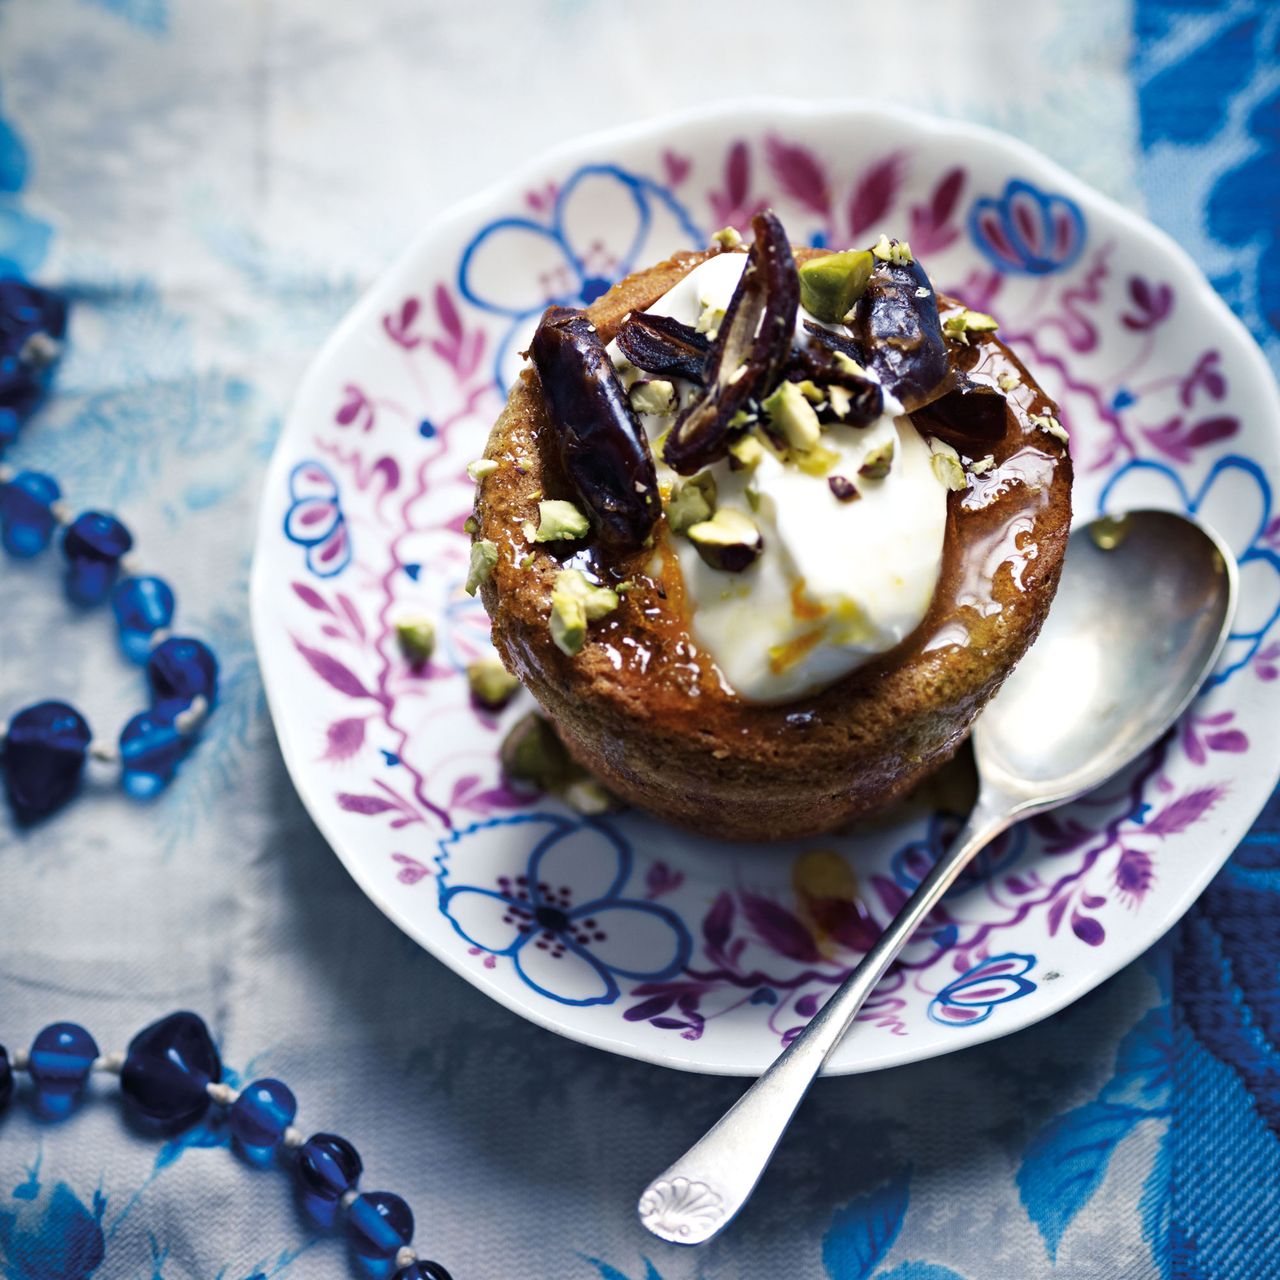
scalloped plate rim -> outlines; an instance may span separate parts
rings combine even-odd
[[[268,637],[267,595],[273,584],[268,574],[268,544],[276,531],[268,495],[284,480],[289,463],[288,445],[299,406],[334,353],[351,338],[386,287],[453,225],[474,222],[484,211],[509,207],[511,196],[553,167],[589,160],[608,148],[657,139],[682,127],[728,123],[743,131],[784,119],[865,125],[878,120],[928,136],[950,136],[965,143],[998,150],[1129,236],[1140,237],[1157,250],[1180,287],[1190,288],[1248,371],[1250,381],[1241,398],[1270,400],[1271,421],[1280,423],[1280,395],[1266,358],[1243,323],[1214,290],[1189,254],[1165,231],[1077,177],[1032,146],[985,125],[933,115],[905,107],[850,98],[819,103],[781,97],[754,96],[695,107],[586,134],[548,148],[492,184],[454,204],[430,220],[368,286],[319,349],[298,384],[263,479],[250,578],[251,627],[269,709],[288,774],[305,809],[358,887],[399,929],[479,991],[534,1024],[571,1040],[640,1061],[701,1074],[750,1077],[765,1069],[768,1063],[710,1062],[682,1057],[675,1041],[658,1042],[653,1050],[602,1032],[568,1024],[553,1016],[561,1007],[528,999],[517,988],[484,983],[452,952],[434,950],[408,916],[374,881],[371,870],[345,846],[315,791],[314,776],[285,717]],[[840,1062],[824,1075],[850,1075],[890,1068],[972,1048],[1032,1026],[1075,1002],[1149,950],[1183,917],[1249,831],[1257,814],[1233,820],[1211,838],[1216,852],[1204,862],[1202,875],[1185,878],[1182,890],[1155,933],[1145,930],[1109,947],[1071,981],[1064,977],[1040,1002],[1019,1006],[1015,1020],[973,1026],[955,1045],[905,1043],[899,1052],[880,1055],[874,1062]],[[1272,789],[1280,780],[1280,759],[1270,767]]]

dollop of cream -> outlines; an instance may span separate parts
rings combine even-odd
[[[693,638],[712,658],[727,684],[742,698],[764,704],[791,701],[830,684],[872,658],[896,646],[922,622],[938,585],[946,523],[947,489],[935,473],[929,449],[895,400],[886,393],[884,414],[868,427],[826,426],[821,444],[839,455],[826,474],[814,475],[767,452],[755,469],[734,471],[725,460],[713,466],[719,506],[734,508],[753,520],[763,535],[764,553],[745,572],[731,573],[710,568],[686,536],[671,538],[682,570]],[[747,258],[743,253],[723,253],[699,265],[647,310],[692,325],[713,325],[730,301]],[[857,473],[868,455],[891,441],[896,443],[888,475],[882,480],[861,479]],[[830,474],[852,479],[862,496],[844,503],[830,491]],[[672,415],[640,416],[651,443],[674,423]],[[627,383],[638,377],[614,344],[609,350]],[[797,323],[797,343],[811,342],[802,322],[815,319],[801,308]],[[659,463],[660,484],[677,484],[680,478]],[[696,393],[692,387],[681,387],[681,405]]]

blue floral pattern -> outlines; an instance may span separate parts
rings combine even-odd
[[[290,505],[285,516],[284,533],[289,540],[305,548],[305,561],[309,571],[319,578],[335,578],[348,566],[352,557],[351,539],[342,508],[338,483],[328,468],[317,460],[305,460],[294,467],[289,478]]]
[[[510,319],[510,326],[496,348],[493,378],[504,390],[513,376],[508,364],[515,340],[549,304],[588,306],[633,269],[656,259],[664,228],[674,226],[679,237],[665,248],[704,243],[705,235],[669,190],[648,178],[613,165],[597,164],[580,167],[555,191],[530,194],[530,203],[540,208],[549,205],[548,217],[541,221],[525,216],[509,216],[484,224],[464,248],[458,270],[458,288],[465,299],[483,310]],[[512,262],[520,263],[520,272],[510,270]]]
[[[1080,207],[1063,195],[1043,192],[1025,180],[1015,179],[1009,181],[1000,197],[985,197],[975,201],[970,212],[969,229],[972,241],[999,272],[1037,275],[1065,271],[1075,263],[1083,250],[1086,238],[1084,217]]]
[[[1036,965],[1036,956],[1018,953],[1007,953],[986,959],[960,975],[941,990],[930,1003],[929,1016],[932,1021],[948,1026],[967,1027],[986,1021],[998,1006],[1021,998],[1036,991],[1036,984],[1025,976]]]
[[[439,906],[459,935],[479,953],[511,959],[522,981],[535,993],[566,1005],[612,1004],[621,995],[620,978],[641,982],[666,980],[681,972],[689,960],[692,939],[677,914],[658,903],[623,896],[632,872],[633,857],[629,844],[602,821],[575,821],[548,814],[529,814],[477,824],[440,842]],[[526,828],[533,843],[525,866],[495,873],[493,886],[448,883],[449,868],[456,855],[465,854],[467,867],[484,866],[488,844],[505,850],[505,844],[490,838],[513,825]],[[627,916],[625,931],[615,928]]]

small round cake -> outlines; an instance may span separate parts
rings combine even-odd
[[[684,253],[627,277],[585,311],[550,307],[489,441],[477,488],[470,587],[481,591],[502,661],[531,690],[573,756],[618,797],[713,838],[760,841],[823,833],[886,808],[957,751],[977,715],[1036,637],[1056,590],[1070,525],[1071,459],[1056,408],[997,334],[995,321],[937,293],[907,245],[884,237],[869,251],[793,250],[772,213],[757,215],[749,250],[727,231],[710,251]]]

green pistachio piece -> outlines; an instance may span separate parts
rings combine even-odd
[[[958,453],[954,447],[939,439],[930,439],[931,465],[936,477],[951,491],[962,491],[968,487],[968,480]]]
[[[617,593],[609,588],[592,585],[579,569],[567,569],[559,572],[556,576],[551,599],[550,629],[554,643],[568,656],[574,656],[581,650],[585,641],[587,624],[603,617],[617,608],[620,602]]]
[[[731,250],[742,246],[742,237],[736,228],[728,226],[716,231],[711,238],[712,243],[722,250]]]
[[[683,533],[693,525],[710,519],[714,513],[717,496],[717,486],[713,474],[708,470],[699,473],[682,482],[672,494],[667,507],[668,523],[673,532]]]
[[[478,482],[497,471],[500,466],[496,460],[486,458],[473,461],[467,465],[466,470],[468,475],[474,482]]]
[[[433,622],[424,616],[400,619],[394,625],[395,634],[401,651],[405,658],[413,664],[418,665],[426,663],[430,658],[435,646],[435,627]]]
[[[794,459],[800,470],[808,474],[818,476],[825,476],[840,460],[840,454],[820,444],[813,449],[799,455]]]
[[[834,385],[827,388],[832,411],[837,418],[842,419],[847,416],[852,404],[852,394],[848,389]]]
[[[713,304],[704,304],[696,325],[696,331],[701,334],[706,334],[710,340],[714,341],[725,318],[726,312],[724,308],[718,307]]]
[[[753,434],[740,436],[729,444],[730,468],[751,470],[758,466],[765,456],[764,448],[759,439]]]
[[[883,479],[889,474],[895,453],[895,442],[890,440],[866,453],[858,473],[862,478],[878,480]]]
[[[489,655],[470,663],[467,668],[467,678],[472,697],[481,705],[492,710],[500,710],[511,700],[521,687],[519,680],[508,672],[498,657]]]
[[[947,317],[943,322],[943,329],[946,335],[963,344],[968,346],[968,332],[995,332],[998,328],[998,322],[988,314],[972,311],[965,308]]]
[[[587,775],[571,781],[564,789],[563,800],[569,807],[582,816],[598,816],[618,810],[622,806],[618,799],[605,789],[603,785],[593,777]]]
[[[497,562],[499,554],[496,544],[488,540],[474,542],[471,548],[467,578],[465,584],[465,590],[468,595],[474,596],[480,585],[489,579]]]
[[[479,525],[474,515],[468,517],[464,522],[463,531],[469,535],[473,535],[478,531]]]
[[[1052,414],[1037,415],[1033,413],[1028,419],[1031,423],[1039,427],[1062,444],[1068,447],[1070,440],[1069,433]]]
[[[677,401],[674,384],[666,379],[638,380],[630,387],[629,398],[632,409],[639,414],[664,415],[672,413],[677,406]]]
[[[720,508],[711,519],[692,526],[687,533],[701,557],[711,568],[727,572],[741,572],[750,566],[763,552],[763,540],[758,528],[748,516],[732,508]]]
[[[801,305],[820,321],[840,322],[863,294],[875,265],[871,252],[863,250],[841,252],[809,260],[799,267]]]
[[[774,429],[785,438],[790,447],[803,451],[817,446],[821,433],[820,423],[816,412],[796,383],[784,380],[762,403]]]
[[[540,543],[579,539],[589,533],[590,525],[588,517],[572,503],[564,500],[541,500],[539,504],[539,523],[534,533],[533,541]]]
[[[566,783],[572,771],[571,761],[566,750],[549,722],[535,711],[519,719],[507,734],[500,749],[500,761],[504,775],[509,779],[530,784],[543,791],[554,791]]]
[[[903,265],[911,264],[914,260],[908,241],[891,241],[887,235],[882,234],[870,251],[874,256],[882,261]]]

